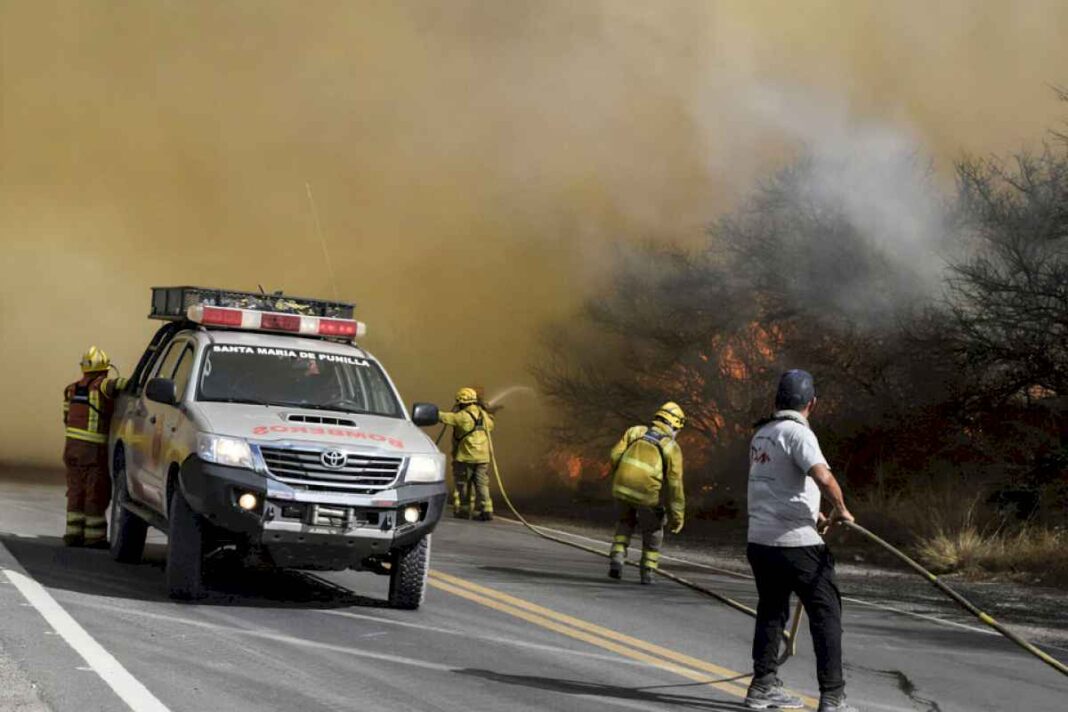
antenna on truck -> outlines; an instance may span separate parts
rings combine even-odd
[[[331,260],[327,248],[327,244],[322,230],[316,205],[313,195],[312,188],[308,180],[305,184],[311,213],[313,218],[314,226],[322,248],[334,299],[340,300]]]

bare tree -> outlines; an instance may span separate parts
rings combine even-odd
[[[955,265],[950,283],[954,311],[961,334],[960,349],[969,364],[983,375],[986,386],[1004,397],[1020,394],[1068,395],[1068,152],[1048,147],[1038,155],[1020,154],[1009,164],[993,160],[967,160],[958,165],[961,229],[974,243],[974,256]]]

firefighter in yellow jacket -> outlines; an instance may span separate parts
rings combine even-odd
[[[494,428],[493,417],[480,402],[475,388],[464,387],[458,391],[452,412],[442,412],[439,416],[441,423],[452,427],[453,437],[453,474],[458,494],[458,501],[454,496],[454,515],[460,517],[488,521],[493,520],[493,506],[489,489],[489,469],[490,455],[488,435]]]
[[[63,539],[67,546],[107,547],[107,530],[105,511],[111,497],[111,485],[107,461],[107,440],[115,399],[125,384],[125,378],[108,379],[110,362],[105,352],[93,346],[81,358],[82,378],[66,387],[64,395],[64,419],[66,439],[63,458],[66,467],[67,493],[66,529]]]
[[[654,570],[658,568],[665,521],[673,533],[681,531],[684,522],[685,504],[683,485],[683,460],[681,450],[675,438],[685,423],[685,413],[675,402],[667,402],[657,411],[650,426],[636,426],[627,430],[611,452],[611,462],[613,470],[612,492],[618,506],[619,518],[611,550],[609,576],[620,580],[630,541],[636,528],[640,528],[642,536],[642,552],[640,564],[640,580],[642,584],[652,584]]]

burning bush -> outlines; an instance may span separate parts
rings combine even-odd
[[[747,473],[745,447],[752,422],[770,409],[775,378],[786,367],[805,367],[815,374],[820,403],[814,423],[832,463],[856,496],[875,486],[907,496],[920,472],[952,470],[968,496],[1014,487],[1034,487],[1045,505],[1053,484],[1064,481],[1068,449],[1068,168],[1068,154],[1061,145],[1037,157],[1019,156],[1014,164],[969,161],[959,164],[957,200],[944,201],[913,157],[883,157],[862,162],[803,159],[757,187],[748,202],[710,227],[703,250],[687,250],[652,242],[619,252],[610,286],[588,302],[581,319],[553,330],[535,372],[542,390],[560,406],[554,438],[578,457],[564,468],[582,475],[584,458],[603,461],[607,447],[629,425],[647,422],[659,403],[676,399],[689,414],[689,426],[682,435],[691,503],[702,511],[732,511],[727,501],[740,499]]]

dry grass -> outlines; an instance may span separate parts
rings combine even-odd
[[[1068,584],[1068,533],[1062,530],[1026,525],[1011,532],[997,531],[986,533],[973,526],[953,531],[941,531],[931,536],[922,538],[917,542],[916,552],[921,562],[938,572],[959,572],[973,576],[988,574],[1008,574],[1015,578],[1025,578],[1051,584]]]
[[[984,493],[972,491],[963,496],[961,484],[949,478],[918,483],[907,492],[889,493],[877,486],[850,505],[859,522],[913,553],[920,562],[937,573],[960,573],[973,578],[1000,577],[1059,586],[1068,586],[1068,529],[1001,519],[986,509]]]
[[[920,539],[925,539],[947,531],[960,531],[975,525],[982,497],[976,494],[965,496],[961,494],[961,488],[954,483],[945,481],[933,482],[928,481],[910,488],[907,492],[897,491],[891,492],[879,487],[872,488],[850,503],[850,508],[861,523],[896,543],[908,546]]]

